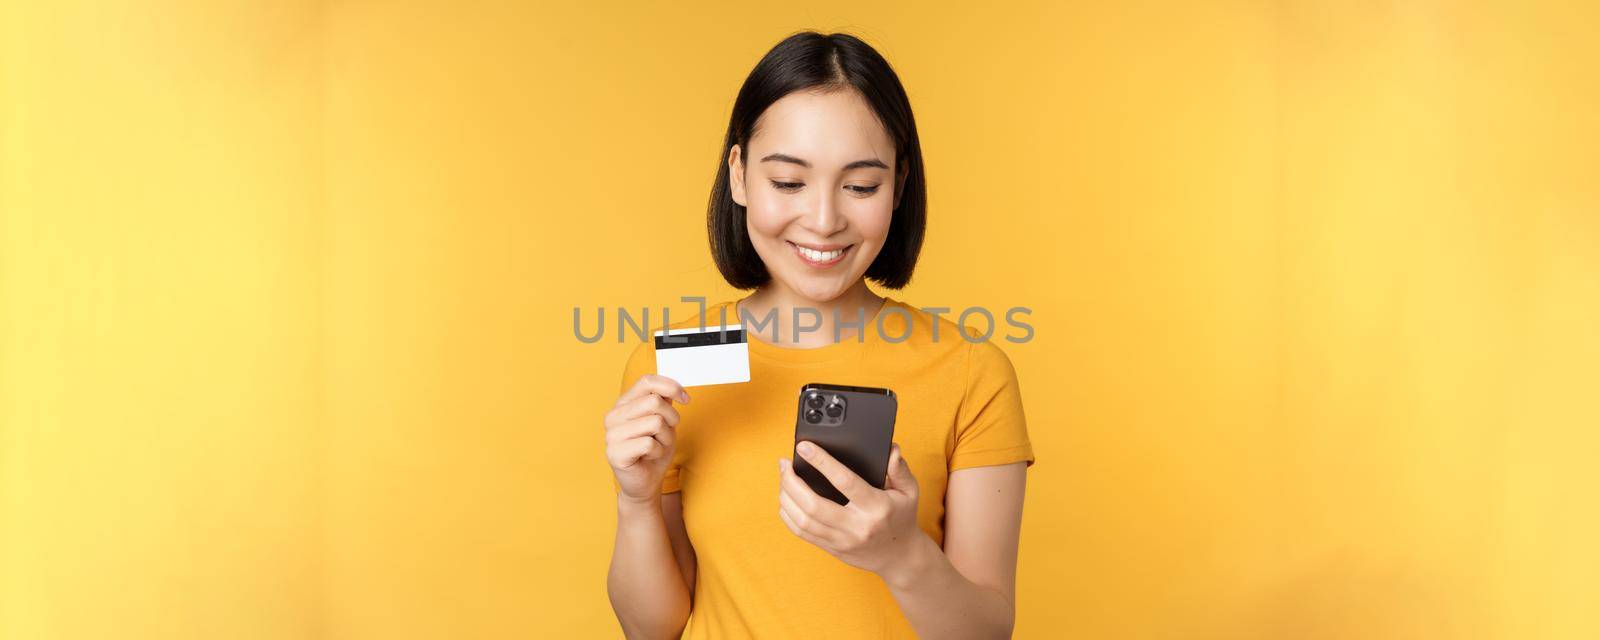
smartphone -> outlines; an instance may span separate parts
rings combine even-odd
[[[816,383],[802,386],[799,394],[794,443],[809,441],[819,446],[875,488],[884,489],[897,409],[897,398],[890,389]],[[830,483],[828,479],[796,453],[792,458],[794,471],[817,493],[841,505],[848,504],[848,499]]]

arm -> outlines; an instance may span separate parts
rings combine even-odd
[[[904,613],[922,638],[1010,638],[1015,620],[1015,579],[1026,473],[1024,462],[957,470],[950,475],[946,498],[945,540],[942,551],[926,534],[919,537],[899,569],[885,574],[884,579]]]
[[[851,565],[878,573],[921,638],[1009,638],[1014,624],[1014,581],[1025,477],[1025,462],[960,470],[951,475],[947,495],[945,544],[943,550],[916,525],[917,484],[896,445],[892,448],[885,490],[876,490],[820,448],[802,442],[796,449],[850,500],[842,506],[816,494],[793,471],[788,460],[780,460],[780,517],[792,532]]]
[[[697,562],[682,519],[680,492],[662,494],[665,473],[672,459],[679,415],[672,402],[689,402],[688,393],[672,379],[652,374],[641,376],[635,384],[624,392],[605,417],[606,454],[618,485],[618,517],[616,538],[607,580],[608,597],[627,638],[679,638],[690,614]]]
[[[656,504],[639,503],[619,496],[617,535],[607,582],[609,598],[627,638],[679,637],[684,629],[691,607],[697,562],[682,519],[680,493],[662,494]]]

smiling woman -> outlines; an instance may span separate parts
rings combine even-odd
[[[864,265],[875,254],[885,261],[878,274],[880,280],[908,279],[917,248],[908,248],[907,262],[894,264],[895,254],[880,252],[888,237],[899,201],[908,163],[901,162],[898,176],[887,162],[899,161],[898,145],[877,122],[871,105],[856,91],[825,85],[819,88],[791,93],[769,107],[765,116],[756,122],[755,133],[728,149],[729,198],[746,212],[746,233],[741,234],[763,261],[750,265],[752,273],[771,263],[770,271],[788,272],[797,265],[818,271],[789,274],[809,289],[802,292],[812,299],[829,299],[844,292],[858,271],[843,263],[848,258]],[[712,230],[718,229],[715,217],[739,215],[733,206],[712,209]],[[761,159],[751,167],[744,167],[746,149]],[[734,264],[720,264],[725,272],[744,273]],[[737,223],[719,227],[737,230]],[[727,239],[729,245],[740,241],[737,237]]]
[[[1033,462],[1015,370],[997,345],[949,338],[963,333],[955,323],[870,291],[867,280],[895,290],[909,283],[921,248],[925,222],[925,187],[920,148],[908,97],[888,62],[852,35],[804,32],[782,41],[755,66],[736,98],[710,200],[707,224],[712,255],[727,282],[752,294],[713,306],[674,327],[705,326],[702,318],[774,317],[770,343],[751,331],[749,382],[695,387],[694,398],[676,381],[652,372],[653,342],[642,342],[627,363],[618,400],[605,417],[607,454],[618,491],[618,528],[608,584],[613,609],[628,637],[709,637],[974,638],[1009,636],[1014,623],[1015,576],[1026,469]],[[822,447],[801,443],[793,448],[849,501],[842,505],[818,495],[790,466],[795,390],[815,381],[891,389],[899,404],[885,478],[862,478]],[[822,322],[785,332],[777,326],[805,308]]]
[[[865,269],[841,268],[838,274],[817,274],[824,280],[808,280],[815,298],[830,299],[852,284],[842,276],[854,273],[896,290],[908,284],[922,244],[925,221],[926,190],[921,149],[909,101],[896,73],[874,49],[850,35],[799,34],[780,43],[753,69],[735,100],[707,212],[712,255],[727,282],[740,289],[754,289],[769,283],[773,272],[797,266],[789,253],[828,265],[854,249],[853,263]],[[803,226],[787,236],[778,235],[787,221],[798,217]],[[840,256],[818,255],[840,250]]]

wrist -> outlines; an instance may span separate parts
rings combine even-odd
[[[902,553],[887,567],[878,574],[892,590],[903,591],[923,581],[924,577],[936,568],[943,557],[942,551],[934,541],[919,528]]]
[[[638,499],[619,494],[617,504],[619,518],[632,518],[644,516],[661,516],[660,497],[656,496],[652,499]]]

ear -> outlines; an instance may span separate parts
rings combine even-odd
[[[728,160],[730,194],[735,203],[741,206],[746,206],[746,196],[744,162],[740,145],[735,144],[730,149]]]
[[[893,210],[898,210],[909,171],[909,163],[899,162],[899,158],[897,158],[897,171],[894,200],[892,207]]]

